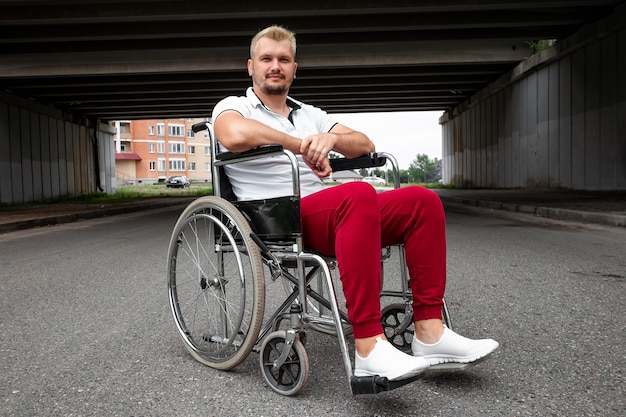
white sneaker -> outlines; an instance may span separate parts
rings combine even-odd
[[[390,381],[406,379],[423,373],[429,366],[429,362],[423,358],[408,355],[394,347],[389,342],[378,337],[374,348],[366,358],[361,357],[355,352],[355,368],[354,375],[359,377],[364,376],[373,376],[378,375],[382,377],[387,377]]]
[[[425,344],[419,341],[414,334],[411,346],[413,355],[427,360],[431,366],[450,362],[463,363],[469,363],[474,362],[491,354],[500,346],[497,341],[490,339],[473,340],[462,336],[456,333],[444,326],[444,331],[442,336],[438,342],[434,344]]]

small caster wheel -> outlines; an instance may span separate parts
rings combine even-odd
[[[412,354],[411,345],[414,333],[414,325],[412,311],[407,312],[405,304],[396,303],[386,306],[382,311],[382,316],[381,321],[385,335],[391,344],[398,349],[408,354]]]
[[[308,379],[309,369],[309,360],[303,345],[296,334],[290,347],[288,344],[288,334],[285,330],[272,332],[264,340],[260,352],[260,364],[262,373],[265,380],[274,391],[282,395],[289,396],[297,394],[305,385]],[[289,351],[285,352],[286,347]]]

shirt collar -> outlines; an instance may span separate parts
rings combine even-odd
[[[263,106],[261,107],[267,108],[262,102],[258,96],[253,91],[252,87],[248,87],[246,92],[246,96],[255,107]],[[302,103],[288,96],[286,100],[287,106],[293,110],[297,110],[301,108]]]

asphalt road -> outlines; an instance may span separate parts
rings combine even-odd
[[[176,333],[167,300],[166,253],[171,230],[182,207],[164,208],[0,235],[0,416],[497,416],[621,416],[626,414],[625,351],[626,229],[567,223],[461,206],[448,206],[448,250],[449,278],[447,297],[455,330],[470,337],[493,337],[501,343],[501,349],[489,360],[462,374],[432,375],[397,390],[376,395],[351,396],[336,343],[331,336],[309,332],[307,348],[311,363],[310,381],[298,397],[282,397],[265,386],[255,353],[231,372],[216,371],[199,364],[186,353]]]

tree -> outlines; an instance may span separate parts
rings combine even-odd
[[[408,172],[409,176],[413,182],[420,182],[424,183],[428,181],[432,181],[434,179],[429,178],[429,174],[436,170],[436,166],[434,162],[432,162],[426,154],[418,154],[416,158],[410,165]]]
[[[400,183],[410,183],[410,176],[408,171],[406,170],[400,169],[399,172],[399,179]]]

